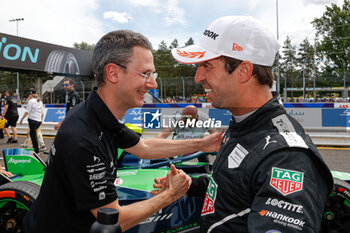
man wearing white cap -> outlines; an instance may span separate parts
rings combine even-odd
[[[188,194],[205,196],[201,216],[201,232],[319,232],[324,206],[333,184],[332,178],[328,168],[322,159],[317,149],[298,122],[288,115],[281,104],[277,95],[273,95],[270,91],[273,81],[272,66],[280,45],[268,29],[249,16],[227,16],[215,20],[204,32],[198,44],[172,50],[172,54],[177,61],[188,64],[200,63],[194,80],[202,84],[213,107],[227,109],[233,114],[230,125],[225,135],[213,166],[213,174],[211,178],[205,177],[193,178]]]

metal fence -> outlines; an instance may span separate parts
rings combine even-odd
[[[291,101],[298,98],[309,99],[314,97],[315,94],[318,99],[327,98],[345,98],[348,96],[344,96],[346,92],[339,89],[326,91],[316,90],[315,93],[310,90],[303,94],[303,90],[287,90],[284,93],[284,88],[311,88],[315,87],[319,88],[324,87],[345,87],[347,90],[350,83],[350,74],[334,72],[324,73],[319,73],[315,80],[311,75],[301,75],[299,71],[292,74],[281,73],[280,80],[280,93],[282,97],[286,96],[286,99]],[[204,95],[203,85],[195,83],[193,75],[184,77],[180,76],[181,77],[158,77],[156,81],[158,85],[158,95],[161,100],[171,98],[177,102],[189,102],[193,101],[193,96]],[[60,83],[55,83],[50,92],[41,93],[45,104],[60,104],[65,103],[65,93],[62,85],[63,81]],[[27,93],[30,88],[38,88],[36,81],[36,73],[20,73],[20,98],[19,103],[25,102],[27,97]],[[96,81],[91,78],[75,78],[76,86],[76,91],[78,91],[81,96],[82,100],[85,100],[92,89],[96,85]],[[11,89],[15,94],[17,86],[15,72],[7,72],[7,78],[0,77],[0,92],[4,97],[4,93],[7,89]],[[48,80],[52,80],[54,77],[50,75],[41,74],[39,85],[43,85]]]

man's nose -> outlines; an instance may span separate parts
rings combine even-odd
[[[149,82],[146,82],[146,85],[148,89],[156,89],[157,87],[158,86],[156,81],[154,77],[149,77],[151,78],[147,81]]]
[[[195,74],[195,79],[194,79],[196,83],[199,83],[205,79],[205,71],[204,67],[199,66],[197,69],[196,76]]]

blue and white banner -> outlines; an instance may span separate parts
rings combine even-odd
[[[132,109],[129,109],[125,115],[124,118],[125,122],[128,123],[136,125],[141,125],[142,123],[142,108],[136,108]]]
[[[318,108],[298,105],[298,107],[292,107],[290,106],[286,108],[287,113],[296,119],[304,127],[312,127],[316,128],[325,127],[350,127],[350,108],[342,108],[348,105],[347,103],[335,104],[332,103],[332,107],[330,108],[323,106],[323,108],[319,107]],[[155,122],[159,120],[161,125],[164,121],[168,122],[170,117],[172,118],[181,112],[187,104],[156,104],[160,107],[152,107],[149,105],[145,108],[136,108],[128,110],[124,118],[125,122],[133,124],[141,127],[145,127],[150,129],[159,127],[159,123]],[[208,115],[214,121],[221,121],[221,126],[225,127],[228,126],[232,115],[227,109],[203,108],[197,104],[195,104],[199,111]],[[65,118],[65,113],[66,109],[62,105],[57,107],[51,106],[45,106],[44,111],[44,122],[46,123],[59,122]],[[19,119],[21,119],[25,111],[25,105],[18,108],[19,115]],[[22,122],[27,123],[27,118]]]
[[[350,127],[350,109],[322,109],[322,127]]]
[[[322,119],[321,108],[285,108],[286,112],[294,118],[304,127],[313,127],[317,128],[322,127]]]
[[[225,109],[209,109],[209,118],[215,119],[217,121],[221,121],[222,126],[228,126],[232,117],[232,116],[231,112]]]
[[[45,119],[44,117],[44,122],[59,122],[65,118],[66,114],[66,109],[62,108],[48,108],[46,114]]]

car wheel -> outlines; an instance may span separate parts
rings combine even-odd
[[[30,182],[26,181],[13,181],[0,186],[0,232],[3,233],[20,233],[24,232],[23,226],[22,222],[24,217],[28,211],[34,201],[37,197],[40,190],[40,186]]]
[[[321,233],[350,233],[350,184],[344,181],[334,178],[334,185],[333,190],[331,194],[327,200],[323,216],[322,224],[321,229]]]

